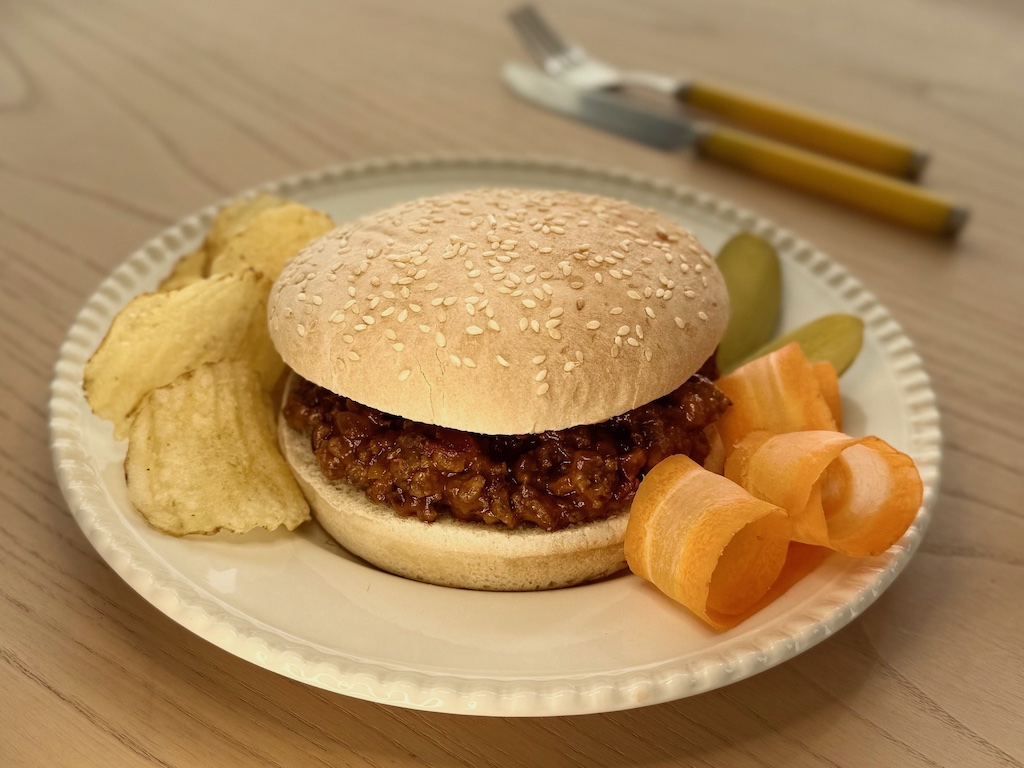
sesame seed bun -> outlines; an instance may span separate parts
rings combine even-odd
[[[601,422],[669,394],[685,382],[713,353],[728,321],[728,292],[712,258],[688,231],[654,211],[620,200],[570,192],[479,189],[413,201],[358,219],[311,243],[286,267],[272,289],[269,305],[270,334],[286,363],[306,380],[372,408],[423,423],[483,434],[528,434]],[[431,523],[400,516],[347,483],[326,480],[306,437],[281,421],[280,437],[283,450],[321,525],[348,550],[388,572],[441,585],[490,590],[529,590],[567,586],[597,579],[625,568],[623,540],[628,513],[549,532],[532,526],[509,528],[442,517]]]
[[[286,364],[309,380],[370,407],[416,421],[484,434],[525,434],[600,422],[656,399],[677,388],[712,354],[729,320],[726,286],[711,257],[688,231],[654,211],[623,201],[588,194],[508,189],[481,189],[411,201],[356,220],[311,243],[287,266],[273,287],[268,310],[271,335]]]

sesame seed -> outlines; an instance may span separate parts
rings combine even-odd
[[[646,306],[644,310],[648,317],[649,317],[653,319],[655,316],[655,314],[652,308],[648,306]]]
[[[561,340],[561,335],[559,331],[555,328],[548,329],[548,334],[552,339],[557,340]]]
[[[353,350],[348,351],[348,358],[353,361],[357,361],[360,360],[360,356]]]
[[[318,306],[323,304],[323,300],[322,296],[318,295],[315,295],[313,298],[313,303]]]
[[[523,299],[522,302],[523,305],[528,308],[536,308],[537,304],[535,300],[529,299]]]
[[[623,324],[617,331],[617,336],[625,336],[629,334],[630,330],[629,326]]]
[[[540,333],[540,325],[538,321],[534,319],[530,321],[529,325],[532,330],[536,333]]]
[[[523,316],[519,321],[519,327],[521,331],[525,332],[529,326],[529,320]]]
[[[644,356],[647,361],[651,361],[653,356],[651,349],[648,348],[644,350]]]
[[[445,307],[449,307],[455,304],[458,300],[458,298],[454,296],[450,296],[443,299],[443,303]]]
[[[407,319],[408,315],[408,309],[402,309],[399,313],[397,317],[398,321],[402,323]]]
[[[630,346],[637,347],[639,346],[639,341],[636,339],[632,337],[627,337],[626,341]]]
[[[543,369],[537,373],[535,377],[535,381],[540,382],[546,378],[547,374],[547,369]]]
[[[446,346],[446,338],[443,333],[437,332],[435,335],[435,341],[438,346],[442,348]]]
[[[634,300],[640,300],[641,298],[640,294],[636,290],[631,290],[626,293],[628,297]]]
[[[610,314],[615,315],[621,314],[623,312],[623,308],[621,307],[614,307],[610,310]]]
[[[533,357],[531,361],[534,365],[538,365],[542,363],[546,360],[546,355],[538,355]]]
[[[698,312],[698,316],[702,321],[706,321],[708,319],[708,315],[703,311],[699,311],[701,312]]]
[[[677,315],[674,319],[675,324],[682,330],[685,326],[685,322],[679,317]]]
[[[439,286],[439,284],[435,282],[431,282],[424,287],[424,291],[432,291],[436,290]]]
[[[429,325],[423,324],[419,324],[418,327],[420,331],[426,333],[430,331],[431,329]]]
[[[364,315],[363,317],[362,315],[362,319],[367,325],[371,325],[374,324],[375,320],[372,316],[368,315]]]
[[[501,331],[500,326],[494,319],[489,319],[487,324],[489,328],[495,331]]]
[[[545,327],[550,328],[558,327],[562,323],[561,319],[553,318],[545,322]]]
[[[335,310],[330,317],[329,320],[332,323],[341,323],[344,319],[342,314]]]
[[[381,317],[387,317],[395,312],[395,307],[388,307],[381,311]]]
[[[538,300],[542,301],[545,299],[545,295],[543,291],[539,288],[534,287],[531,292]]]
[[[484,333],[483,329],[475,325],[471,325],[466,328],[466,332],[471,335],[480,335]]]
[[[603,282],[603,277],[602,273],[598,272],[594,272],[594,277],[595,279],[599,284]]]
[[[303,302],[306,300],[307,296],[305,292],[299,292],[297,296],[298,301]]]
[[[692,299],[696,297],[696,292],[691,289],[687,289],[683,291],[683,295],[687,298]]]
[[[549,389],[549,385],[547,382],[543,382],[537,387],[536,394],[539,396],[546,394]]]
[[[476,363],[472,359],[468,357],[464,357],[463,360],[464,365],[468,368],[476,368]]]
[[[368,326],[364,323],[359,323],[355,325],[354,324],[353,328],[358,331],[362,331],[367,329]]]
[[[564,311],[561,307],[557,307],[550,310],[549,316],[553,318],[560,317]]]
[[[574,369],[577,365],[577,363],[571,361],[567,362],[563,365],[563,371],[568,372]]]
[[[615,345],[612,345],[610,353],[613,358],[617,358],[619,355],[619,346]]]
[[[641,326],[636,324],[635,328],[635,332],[638,339],[643,339],[643,330]]]
[[[399,373],[398,378],[400,381],[404,381],[410,377],[411,373],[411,369],[404,369]]]
[[[298,324],[297,327],[297,331],[299,336],[305,336],[306,334],[306,328],[303,324]]]
[[[496,355],[496,359],[498,363],[505,367],[509,367],[510,365],[508,361],[500,355]]]
[[[349,286],[348,289],[348,293],[351,297],[355,297],[356,295],[356,290],[354,286]]]
[[[460,357],[455,354],[450,355],[450,360],[455,367],[461,367],[462,362]]]
[[[585,284],[581,281],[575,281],[571,283],[570,282],[570,287],[577,290],[583,288]]]
[[[590,330],[596,330],[600,328],[600,322],[596,320],[593,320],[586,323],[586,328]]]
[[[401,342],[397,342],[392,345],[392,347],[395,351],[400,352],[404,350],[405,345]]]
[[[350,334],[344,334],[342,338],[346,343],[350,344],[354,343],[355,339],[353,338],[355,337]]]

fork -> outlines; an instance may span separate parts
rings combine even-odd
[[[509,19],[528,51],[547,74],[582,90],[615,90],[623,88],[640,87],[670,96],[687,105],[791,144],[881,173],[915,180],[919,178],[928,160],[928,154],[904,140],[866,128],[853,125],[797,107],[710,82],[682,79],[654,73],[620,69],[591,56],[580,46],[566,42],[532,5],[524,5],[509,12]]]

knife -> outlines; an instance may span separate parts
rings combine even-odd
[[[942,196],[898,180],[739,130],[701,121],[692,121],[663,114],[637,104],[614,92],[579,89],[522,64],[510,62],[503,69],[503,77],[512,90],[533,103],[651,146],[667,150],[691,147],[701,156],[716,160],[760,176],[923,232],[953,238],[961,231],[969,215],[966,208]]]

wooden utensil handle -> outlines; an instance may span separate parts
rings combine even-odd
[[[712,83],[698,81],[686,84],[677,91],[678,98],[685,103],[727,120],[788,143],[885,174],[910,179],[918,179],[927,161],[927,153],[898,138],[840,121],[797,107],[756,96]]]
[[[904,182],[734,129],[716,126],[702,128],[696,146],[698,153],[758,175],[930,234],[954,237],[967,219],[967,210],[945,198]]]

